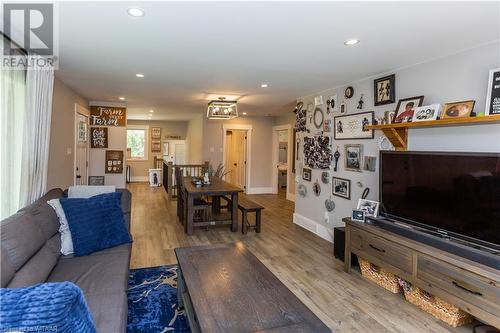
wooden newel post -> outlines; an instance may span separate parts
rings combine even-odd
[[[168,183],[168,187],[167,191],[169,200],[171,200],[173,197],[173,190],[172,192],[173,186],[173,162],[168,162],[167,165],[167,171]]]
[[[209,161],[205,161],[203,165],[202,175],[203,177],[205,173],[208,172],[209,172]]]

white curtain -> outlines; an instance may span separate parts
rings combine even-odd
[[[26,88],[25,77],[26,73],[25,70],[17,69],[19,70],[1,70],[0,77],[0,106],[1,110],[0,119],[0,220],[9,216],[18,210],[19,206],[20,185],[21,179],[21,169],[23,133],[25,110],[25,92]]]
[[[22,149],[21,176],[21,183],[19,201],[21,207],[30,204],[45,194],[47,182],[51,116],[52,112],[52,102],[54,78],[54,71],[52,67],[45,67],[41,68],[28,68],[26,76],[26,108],[24,126],[24,131]],[[34,55],[28,57],[33,58],[31,63],[37,63],[36,59],[41,57]]]

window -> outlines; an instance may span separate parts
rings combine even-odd
[[[135,160],[147,160],[148,158],[147,140],[148,140],[148,127],[133,127],[129,126],[127,129],[127,141],[128,159]]]

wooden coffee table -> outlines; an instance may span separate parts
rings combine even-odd
[[[331,332],[329,328],[315,315],[248,250],[242,243],[178,248],[175,251],[179,265],[178,284],[178,291],[179,305],[185,309],[192,332],[228,332],[232,333],[241,332],[303,333],[322,332]]]

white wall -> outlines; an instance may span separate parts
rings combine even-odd
[[[186,162],[190,164],[200,164],[204,162],[203,155],[203,134],[204,114],[199,114],[190,119],[187,125],[186,136],[187,160]]]
[[[354,87],[354,97],[347,101],[348,114],[374,110],[376,118],[382,116],[384,111],[395,110],[396,104],[373,107],[373,80],[386,74],[396,73],[396,100],[408,97],[425,95],[424,104],[441,103],[472,99],[476,100],[475,111],[484,112],[489,69],[500,67],[500,43],[496,42],[444,58],[367,78],[344,86],[300,98],[306,104],[321,94],[325,101],[329,95],[337,94],[340,102],[343,98],[343,92],[346,86],[350,85]],[[331,184],[321,184],[322,192],[319,198],[312,195],[312,184],[320,175],[323,170],[313,170],[312,182],[306,182],[301,179],[301,174],[297,172],[299,183],[304,183],[309,190],[306,198],[296,197],[295,222],[327,239],[332,240],[332,227],[344,225],[340,219],[350,215],[365,187],[370,187],[369,199],[378,200],[378,157],[376,172],[365,171],[361,172],[344,171],[345,156],[344,145],[348,143],[359,143],[364,145],[364,156],[378,156],[378,140],[383,134],[376,130],[374,140],[338,140],[333,143],[334,149],[337,145],[341,154],[338,172],[330,171],[331,175],[351,180],[351,200],[331,196],[337,206],[333,212],[328,214],[329,222],[324,221],[324,200],[330,197]],[[500,152],[500,124],[418,129],[411,129],[409,133],[409,150],[456,151],[487,152]],[[364,106],[362,111],[356,109],[360,94],[364,94]],[[362,188],[355,185],[358,181],[362,183]],[[301,151],[299,159],[303,160]],[[324,112],[327,106],[323,106]]]

